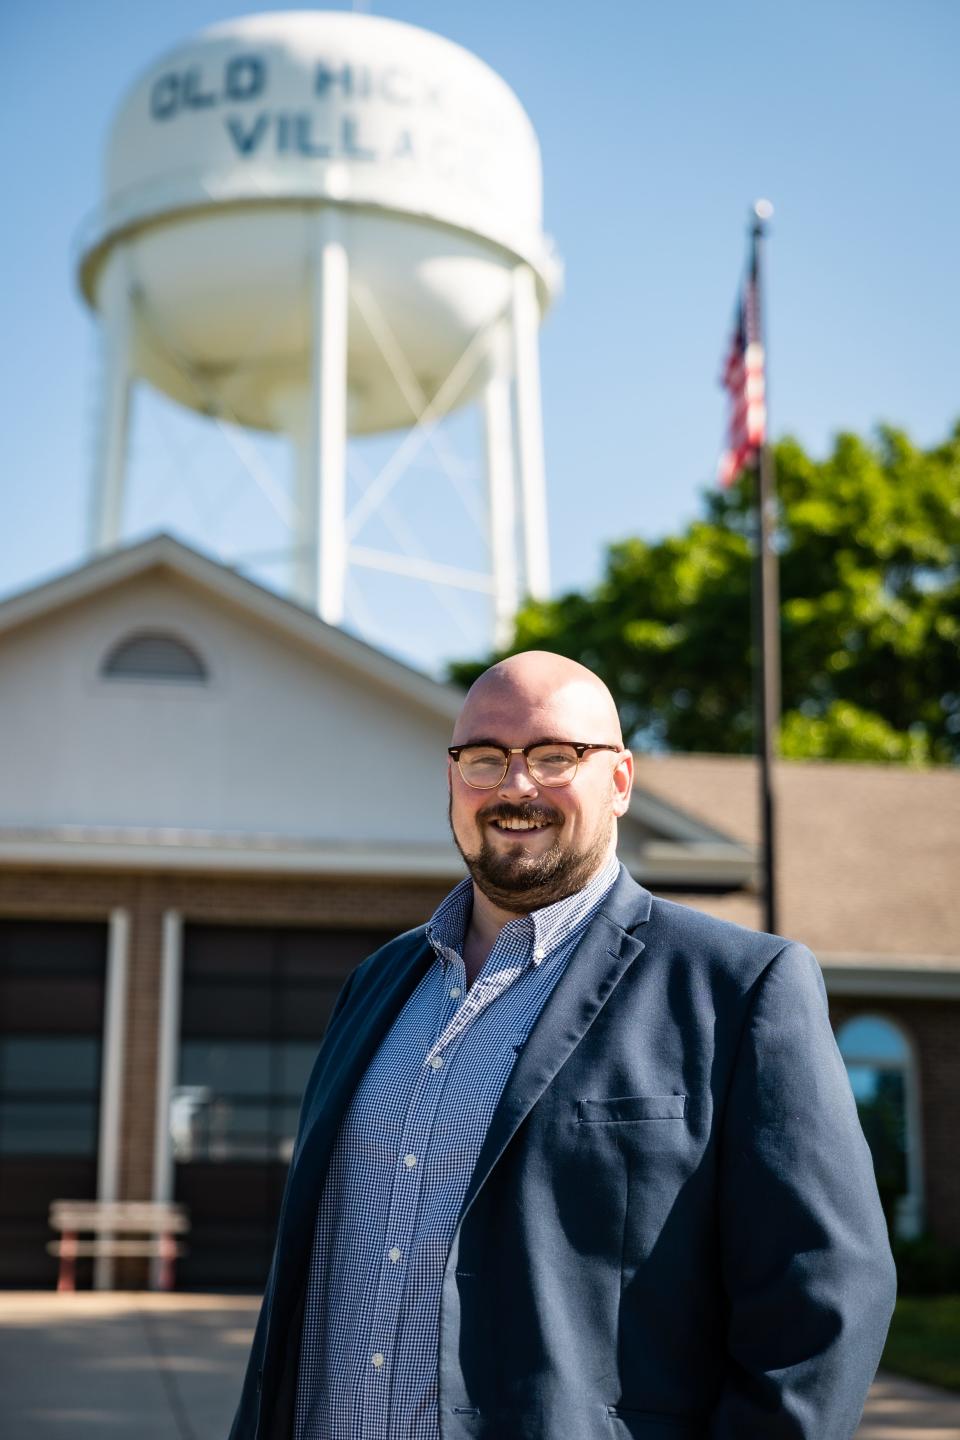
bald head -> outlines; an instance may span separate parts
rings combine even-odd
[[[477,739],[502,739],[504,743],[522,744],[543,738],[622,744],[620,725],[612,695],[602,680],[581,663],[546,651],[528,651],[509,657],[486,670],[470,688],[454,729],[453,744],[460,744]],[[518,724],[531,730],[521,737],[510,726]]]
[[[495,778],[500,757],[486,750],[491,772],[474,772],[479,785],[463,774],[461,756],[448,767],[451,824],[456,842],[473,878],[475,891],[500,913],[528,913],[581,890],[606,861],[615,856],[617,821],[628,809],[633,775],[632,755],[623,749],[619,720],[610,691],[596,675],[579,663],[549,652],[531,651],[512,656],[483,672],[468,693],[454,729],[454,747],[496,747],[507,753],[499,781]],[[551,783],[528,757],[540,745],[553,760],[562,744],[577,746],[578,762],[565,779]]]

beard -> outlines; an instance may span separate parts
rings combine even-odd
[[[600,867],[609,850],[614,821],[600,827],[590,841],[578,849],[564,848],[560,833],[565,822],[562,814],[542,806],[494,805],[474,817],[480,832],[479,849],[470,853],[461,843],[453,823],[451,795],[448,812],[453,839],[474,883],[484,896],[501,909],[518,914],[528,914],[580,891]],[[496,819],[550,820],[557,830],[550,848],[537,855],[526,854],[519,845],[510,850],[497,850],[491,842],[487,822]]]

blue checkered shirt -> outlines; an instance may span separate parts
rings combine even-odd
[[[478,976],[468,990],[461,950],[472,907],[472,884],[466,879],[444,899],[426,928],[436,957],[372,1059],[344,1115],[330,1159],[317,1215],[302,1331],[294,1437],[303,1440],[438,1440],[437,1376],[439,1307],[443,1272],[461,1208],[487,1130],[516,1058],[588,923],[617,877],[619,864],[613,857],[579,893],[505,925]]]

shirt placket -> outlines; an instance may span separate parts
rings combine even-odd
[[[443,1056],[442,1052],[461,1036],[477,1017],[517,979],[529,962],[529,943],[517,936],[510,936],[504,941],[498,941],[479,975],[467,993],[466,1000],[450,1018],[431,1050],[428,1060]],[[462,969],[463,961],[456,955],[456,959]]]
[[[445,1061],[436,1038],[448,1029],[466,991],[464,963],[454,952],[446,952],[447,962],[443,969],[443,987],[434,1038],[415,1081],[399,1144],[367,1333],[369,1338],[358,1394],[358,1435],[365,1440],[380,1440],[393,1434],[391,1397],[394,1355],[406,1280],[406,1270],[416,1237],[415,1227],[428,1151],[442,1095]]]

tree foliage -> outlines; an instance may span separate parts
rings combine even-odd
[[[788,756],[922,763],[960,760],[960,422],[942,446],[919,451],[900,430],[880,426],[872,441],[840,433],[828,458],[817,462],[789,437],[775,446],[780,570],[783,715],[780,750]],[[605,679],[618,702],[626,731],[635,742],[684,751],[748,753],[754,746],[752,604],[752,476],[745,473],[729,490],[706,493],[704,514],[682,534],[651,543],[634,537],[610,545],[602,579],[594,590],[526,604],[518,616],[513,644],[504,654],[540,647],[581,660]],[[495,657],[452,665],[451,678],[467,684]]]

